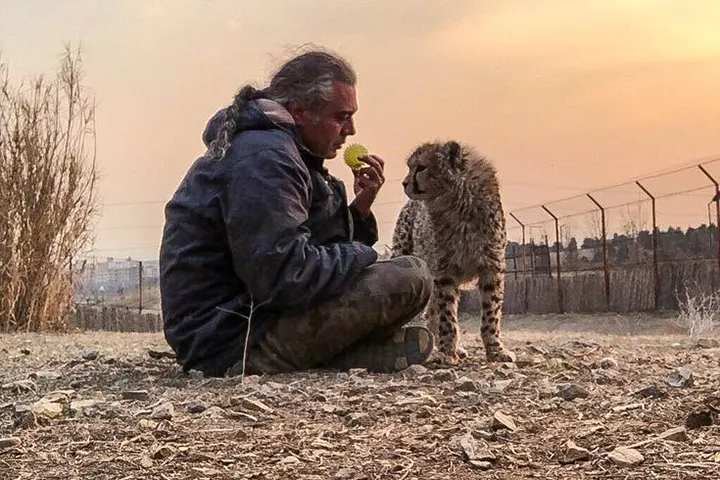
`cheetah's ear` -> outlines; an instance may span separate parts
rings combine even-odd
[[[456,141],[450,141],[445,144],[444,149],[449,164],[454,168],[459,169],[463,167],[464,163],[464,158],[463,158],[461,145]]]

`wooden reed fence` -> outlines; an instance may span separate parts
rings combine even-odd
[[[585,313],[596,313],[605,311],[628,312],[678,309],[678,297],[683,297],[686,291],[692,295],[702,293],[709,294],[719,291],[717,261],[713,259],[676,262],[664,262],[659,264],[658,300],[656,305],[652,264],[614,268],[609,271],[610,285],[610,306],[606,305],[603,271],[573,272],[564,273],[561,277],[562,311],[558,299],[557,275],[516,276],[508,273],[505,283],[506,290],[503,311],[510,314],[527,313],[541,314],[562,312]],[[481,300],[478,290],[462,290],[459,308],[464,311],[476,312],[481,310]]]
[[[162,331],[162,319],[159,313],[146,312],[140,313],[136,310],[125,307],[77,305],[70,327],[84,330],[126,332],[157,332]]]

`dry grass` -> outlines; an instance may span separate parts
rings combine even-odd
[[[94,105],[83,88],[80,54],[66,49],[55,78],[48,80],[41,76],[27,83],[11,84],[7,67],[0,58],[0,226],[0,331],[33,331],[62,329],[72,310],[73,285],[69,269],[72,259],[91,237],[91,219],[96,211],[95,186],[97,178],[94,147]]]
[[[710,294],[702,293],[692,295],[686,290],[684,296],[678,301],[680,308],[680,313],[678,317],[678,322],[689,330],[689,335],[692,341],[696,341],[711,335],[720,324],[720,293],[716,292]]]
[[[0,335],[0,349],[6,357],[0,379],[0,403],[0,437],[11,437],[0,450],[0,469],[9,478],[40,479],[96,478],[105,479],[165,478],[436,479],[504,478],[508,479],[627,478],[716,478],[720,472],[720,428],[717,424],[686,430],[687,439],[665,440],[657,436],[671,428],[685,425],[689,415],[720,408],[717,387],[719,349],[700,349],[689,344],[686,330],[678,327],[673,318],[607,315],[588,317],[551,315],[508,317],[505,340],[520,356],[518,366],[487,365],[482,357],[475,318],[465,315],[463,325],[468,331],[463,338],[472,358],[458,369],[439,371],[416,369],[388,376],[320,371],[246,379],[207,379],[182,375],[172,359],[149,357],[147,349],[166,349],[161,334]],[[64,405],[57,418],[31,417],[22,408],[57,390],[69,390],[45,397]],[[636,444],[645,461],[633,467],[615,465],[607,456],[616,447]],[[682,365],[692,368],[694,384],[674,389],[665,382],[669,374]],[[570,439],[587,451],[587,459],[565,464],[565,445]],[[493,427],[491,419],[499,410],[515,421],[515,431]],[[588,394],[569,401],[558,397],[560,387],[576,385]],[[147,398],[127,399],[128,391],[146,390]],[[477,458],[489,457],[472,464],[467,456],[474,448]],[[96,360],[83,359],[90,349],[99,353]],[[74,400],[94,400],[83,410]],[[638,393],[654,385],[655,395]],[[607,365],[606,356],[618,363]]]

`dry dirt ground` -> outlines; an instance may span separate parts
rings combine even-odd
[[[147,352],[168,351],[160,334],[81,333],[65,335],[0,335],[0,479],[278,478],[289,479],[442,479],[497,478],[509,479],[648,478],[720,478],[720,351],[714,338],[697,345],[668,317],[598,315],[592,316],[509,316],[505,321],[505,342],[519,355],[517,365],[487,365],[479,342],[477,318],[464,316],[464,341],[471,358],[454,370],[413,369],[393,375],[370,375],[362,371],[344,373],[319,371],[263,378],[209,379],[183,375],[171,359]]]

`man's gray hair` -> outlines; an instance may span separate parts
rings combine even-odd
[[[315,50],[299,55],[286,62],[272,77],[269,87],[265,91],[266,96],[286,107],[293,102],[316,113],[325,106],[331,99],[334,83],[338,82],[354,86],[356,82],[356,75],[351,65],[344,59],[338,55],[323,51]]]
[[[272,77],[269,86],[261,91],[249,85],[241,87],[235,97],[233,103],[225,109],[225,119],[216,136],[211,142],[206,153],[212,159],[222,159],[230,147],[233,135],[237,132],[238,121],[243,110],[248,102],[261,98],[272,99],[287,108],[290,103],[294,103],[314,113],[319,113],[326,104],[331,101],[334,83],[338,82],[354,86],[357,81],[355,72],[349,62],[336,54],[321,50],[312,50],[296,56],[284,63]]]

